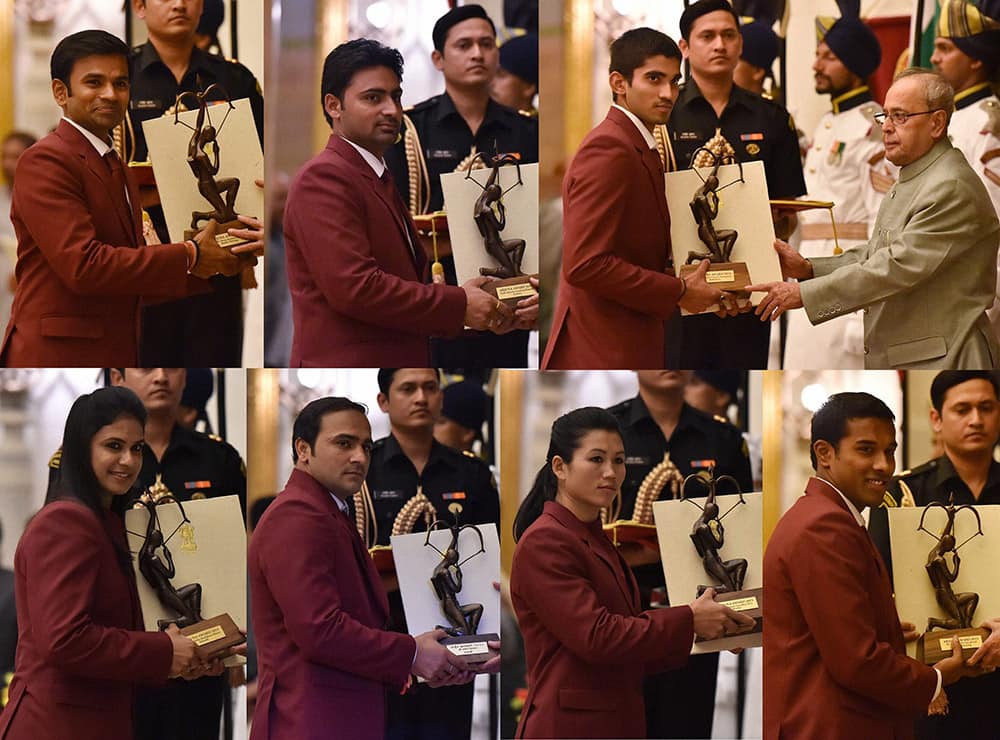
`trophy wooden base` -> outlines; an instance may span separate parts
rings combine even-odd
[[[529,281],[530,277],[539,277],[536,275],[524,275],[515,277],[497,280],[492,280],[484,285],[483,289],[514,310],[519,301],[536,295],[537,291]]]
[[[471,664],[478,664],[486,661],[495,655],[494,651],[490,650],[487,644],[488,641],[500,641],[500,636],[494,633],[486,634],[455,636],[446,637],[439,642],[451,652],[464,659]]]
[[[728,292],[739,293],[748,285],[752,284],[746,262],[727,262],[725,263],[711,263],[706,273],[706,282],[712,286]],[[679,276],[685,278],[697,269],[698,264],[686,264],[681,266]]]
[[[217,224],[215,234],[216,241],[220,247],[228,249],[244,244],[250,243],[251,240],[240,237],[233,236],[228,234],[228,229],[245,229],[249,227],[238,219],[221,224]],[[184,230],[184,240],[194,239],[202,231],[193,229]]]
[[[738,635],[760,633],[763,627],[762,608],[762,588],[755,588],[729,592],[716,593],[714,599],[718,603],[725,605],[734,611],[754,619],[754,627]],[[696,638],[696,642],[702,642],[702,638]],[[736,635],[726,635],[731,637]]]
[[[204,661],[208,661],[226,654],[230,648],[245,643],[246,638],[227,612],[218,616],[191,625],[180,630],[182,634],[192,639],[196,644],[199,657]]]
[[[968,660],[976,650],[980,647],[990,634],[985,628],[966,628],[954,630],[930,630],[920,637],[917,644],[917,659],[928,665],[932,665],[943,659],[952,656],[952,639],[957,637],[962,645],[962,654],[964,659]]]

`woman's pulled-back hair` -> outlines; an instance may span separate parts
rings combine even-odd
[[[606,410],[598,407],[584,407],[570,412],[558,418],[553,422],[550,435],[550,440],[545,463],[539,471],[528,494],[518,509],[514,524],[514,540],[519,540],[523,533],[541,514],[546,501],[554,500],[557,490],[557,481],[552,469],[552,460],[557,456],[568,462],[572,459],[574,452],[579,448],[582,438],[591,431],[608,431],[621,435],[620,427],[616,418]]]

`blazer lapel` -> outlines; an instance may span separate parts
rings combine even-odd
[[[628,140],[635,148],[649,177],[651,186],[656,194],[656,201],[658,212],[668,234],[670,223],[665,194],[665,180],[661,161],[657,150],[650,148],[632,120],[621,111],[613,107],[609,110],[608,118],[623,131]]]
[[[134,217],[125,198],[124,192],[116,192],[108,165],[88,140],[72,125],[61,120],[57,132],[74,150],[84,161],[92,175],[99,180],[106,191],[120,223],[128,237],[130,244],[136,245],[136,235]],[[133,200],[133,205],[138,206],[137,194]]]
[[[423,279],[422,248],[413,222],[394,185],[390,187],[382,183],[368,164],[354,148],[335,133],[331,138],[328,146],[334,150],[361,175],[391,214],[417,273],[418,279]]]

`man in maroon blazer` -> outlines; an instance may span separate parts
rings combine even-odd
[[[810,457],[817,475],[809,480],[806,491],[780,520],[764,553],[764,737],[839,740],[843,738],[912,738],[914,718],[924,715],[945,686],[978,671],[965,665],[957,641],[955,654],[930,667],[905,656],[904,635],[894,603],[887,570],[866,530],[861,510],[881,503],[894,470],[895,437],[894,416],[882,401],[866,393],[838,393],[813,416]]]
[[[64,115],[56,131],[29,148],[19,160],[10,216],[18,239],[15,297],[0,356],[6,366],[131,366],[137,364],[140,296],[177,297],[209,288],[203,279],[219,273],[234,275],[255,258],[237,247],[231,253],[216,244],[211,225],[190,242],[146,247],[142,237],[139,195],[111,145],[110,130],[124,119],[129,99],[128,48],[121,40],[102,31],[81,31],[59,42],[51,58],[52,92]]]
[[[678,92],[681,53],[674,40],[648,27],[628,31],[611,45],[610,82],[614,103],[605,120],[588,134],[574,158],[563,182],[564,226],[562,266],[555,314],[541,369],[656,369],[664,366],[664,324],[680,307],[697,312],[721,301],[724,292],[705,283],[706,261],[690,276],[682,280],[671,274],[670,229],[663,170],[652,132],[655,125],[666,123]]]
[[[293,308],[294,334],[289,365],[339,367],[403,365],[424,366],[430,364],[429,337],[458,335],[464,326],[501,333],[515,328],[512,311],[481,288],[488,278],[476,278],[459,287],[424,282],[428,265],[416,229],[382,157],[398,136],[402,119],[401,97],[402,59],[398,51],[364,38],[338,45],[325,60],[321,87],[325,117],[334,129],[326,148],[304,166],[290,187],[284,219],[288,279]]]
[[[466,663],[437,642],[446,635],[441,629],[413,636],[384,630],[389,614],[388,600],[376,568],[348,514],[346,499],[359,490],[365,480],[372,447],[371,432],[363,406],[342,398],[325,398],[311,402],[300,413],[293,425],[293,452],[295,467],[286,486],[258,523],[248,553],[252,619],[259,653],[258,698],[250,740],[383,740],[385,725],[385,695],[388,690],[400,691],[408,684],[411,673],[428,679],[432,685],[464,684],[473,678]]]

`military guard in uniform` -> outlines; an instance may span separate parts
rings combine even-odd
[[[955,505],[1000,505],[1000,464],[993,459],[993,451],[1000,437],[1000,386],[995,374],[984,371],[944,371],[937,375],[931,385],[931,427],[942,443],[945,454],[895,476],[886,494],[883,506],[870,509],[870,533],[891,573],[892,567],[888,525],[887,507],[908,506],[923,507],[935,501],[946,505],[953,495]],[[984,676],[963,679],[947,688],[950,709],[948,715],[928,717],[917,721],[916,733],[919,740],[995,740],[997,731],[994,704],[1000,692],[1000,672]],[[994,615],[978,614],[976,624]]]
[[[444,75],[445,92],[420,103],[405,111],[400,141],[386,152],[385,159],[404,201],[414,216],[442,210],[444,204],[440,181],[440,174],[464,170],[476,152],[516,154],[523,165],[538,162],[538,120],[501,105],[490,98],[490,86],[497,70],[499,58],[494,24],[481,6],[470,4],[456,7],[440,18],[434,26],[432,62]],[[487,333],[466,335],[456,340],[432,339],[432,361],[437,365],[452,368],[475,366],[496,367],[525,367],[527,363],[528,328],[533,328],[537,315],[537,302],[533,301],[534,309],[529,313],[519,313],[518,329],[502,336]],[[449,242],[438,238],[438,247],[446,282],[451,285],[457,284]],[[471,217],[471,214],[452,214],[454,218]],[[428,237],[424,246],[430,250]]]
[[[512,37],[502,44],[499,51],[499,65],[495,76],[491,84],[491,98],[508,107],[537,118],[538,112],[534,104],[538,91],[538,35],[530,31],[524,34]]]
[[[366,482],[377,523],[378,544],[388,545],[390,534],[425,530],[427,521],[459,519],[461,523],[499,525],[500,517],[498,492],[489,466],[471,453],[455,450],[437,442],[433,436],[435,421],[441,412],[442,400],[439,371],[435,368],[383,369],[378,370],[378,407],[389,416],[391,434],[375,441]],[[471,684],[433,689],[426,685],[415,686],[405,695],[389,695],[386,740],[467,740],[471,733],[473,688]],[[390,629],[406,632],[399,592],[395,591],[390,594]],[[350,513],[354,518],[358,510],[356,498]]]
[[[1000,101],[991,86],[1000,71],[1000,3],[996,0],[974,3],[961,0],[946,0],[941,9],[931,63],[955,89],[955,108],[948,130],[953,145],[961,151],[985,185],[995,208],[1000,216]],[[998,275],[998,296],[988,313],[994,332],[1000,336],[1000,275]]]
[[[664,142],[665,166],[670,169],[691,167],[694,153],[702,147],[729,154],[740,162],[763,161],[770,198],[796,198],[806,192],[794,123],[785,107],[735,85],[732,78],[743,44],[736,13],[726,0],[699,0],[686,9],[680,19],[681,49],[692,73],[682,86],[668,123],[668,139]],[[751,314],[725,318],[708,314],[683,317],[677,330],[672,328],[668,336],[667,367],[695,368],[710,367],[766,368],[770,331],[755,324]]]
[[[751,491],[753,486],[746,444],[739,429],[720,416],[713,416],[697,410],[684,401],[685,387],[691,375],[690,371],[636,371],[640,389],[637,396],[611,407],[609,411],[619,421],[625,449],[626,477],[621,489],[621,519],[633,518],[637,494],[646,476],[663,462],[666,453],[681,477],[713,467],[716,475],[729,475],[735,478],[744,492]],[[644,688],[648,736],[660,738],[712,737],[718,653],[691,656],[685,669],[647,677]],[[661,563],[633,567],[639,587],[643,609],[649,609],[652,589],[664,586]],[[669,583],[667,598],[674,603],[685,603],[695,595],[669,594]]]
[[[857,17],[845,16],[838,19],[820,17],[816,22],[817,44],[813,67],[816,93],[830,95],[832,109],[823,115],[814,132],[806,154],[804,173],[810,199],[834,202],[835,228],[828,211],[821,208],[799,213],[800,239],[799,253],[807,258],[833,256],[843,250],[867,243],[882,198],[895,179],[895,168],[885,160],[881,129],[873,117],[882,112],[864,81],[879,67],[881,51],[876,35]],[[816,326],[811,325],[805,315],[793,312],[788,315],[783,367],[793,369],[864,369],[864,332],[862,312],[858,311]]]
[[[249,99],[258,135],[263,144],[263,101],[259,83],[245,66],[201,50],[195,46],[195,34],[202,11],[202,0],[171,2],[164,0],[131,0],[134,12],[146,22],[149,40],[133,49],[130,60],[131,95],[126,152],[129,161],[144,162],[149,158],[141,122],[162,116],[173,108],[177,95],[183,92],[201,92],[218,82],[230,100]],[[241,276],[211,278],[212,292],[143,308],[140,365],[239,367],[242,361],[243,319]],[[168,242],[166,225],[158,199],[147,205],[144,193],[144,206],[149,214],[161,242]],[[233,232],[253,241],[263,241],[263,231],[259,221],[244,214],[241,219],[249,228]],[[207,97],[210,102],[222,100],[218,91]]]

